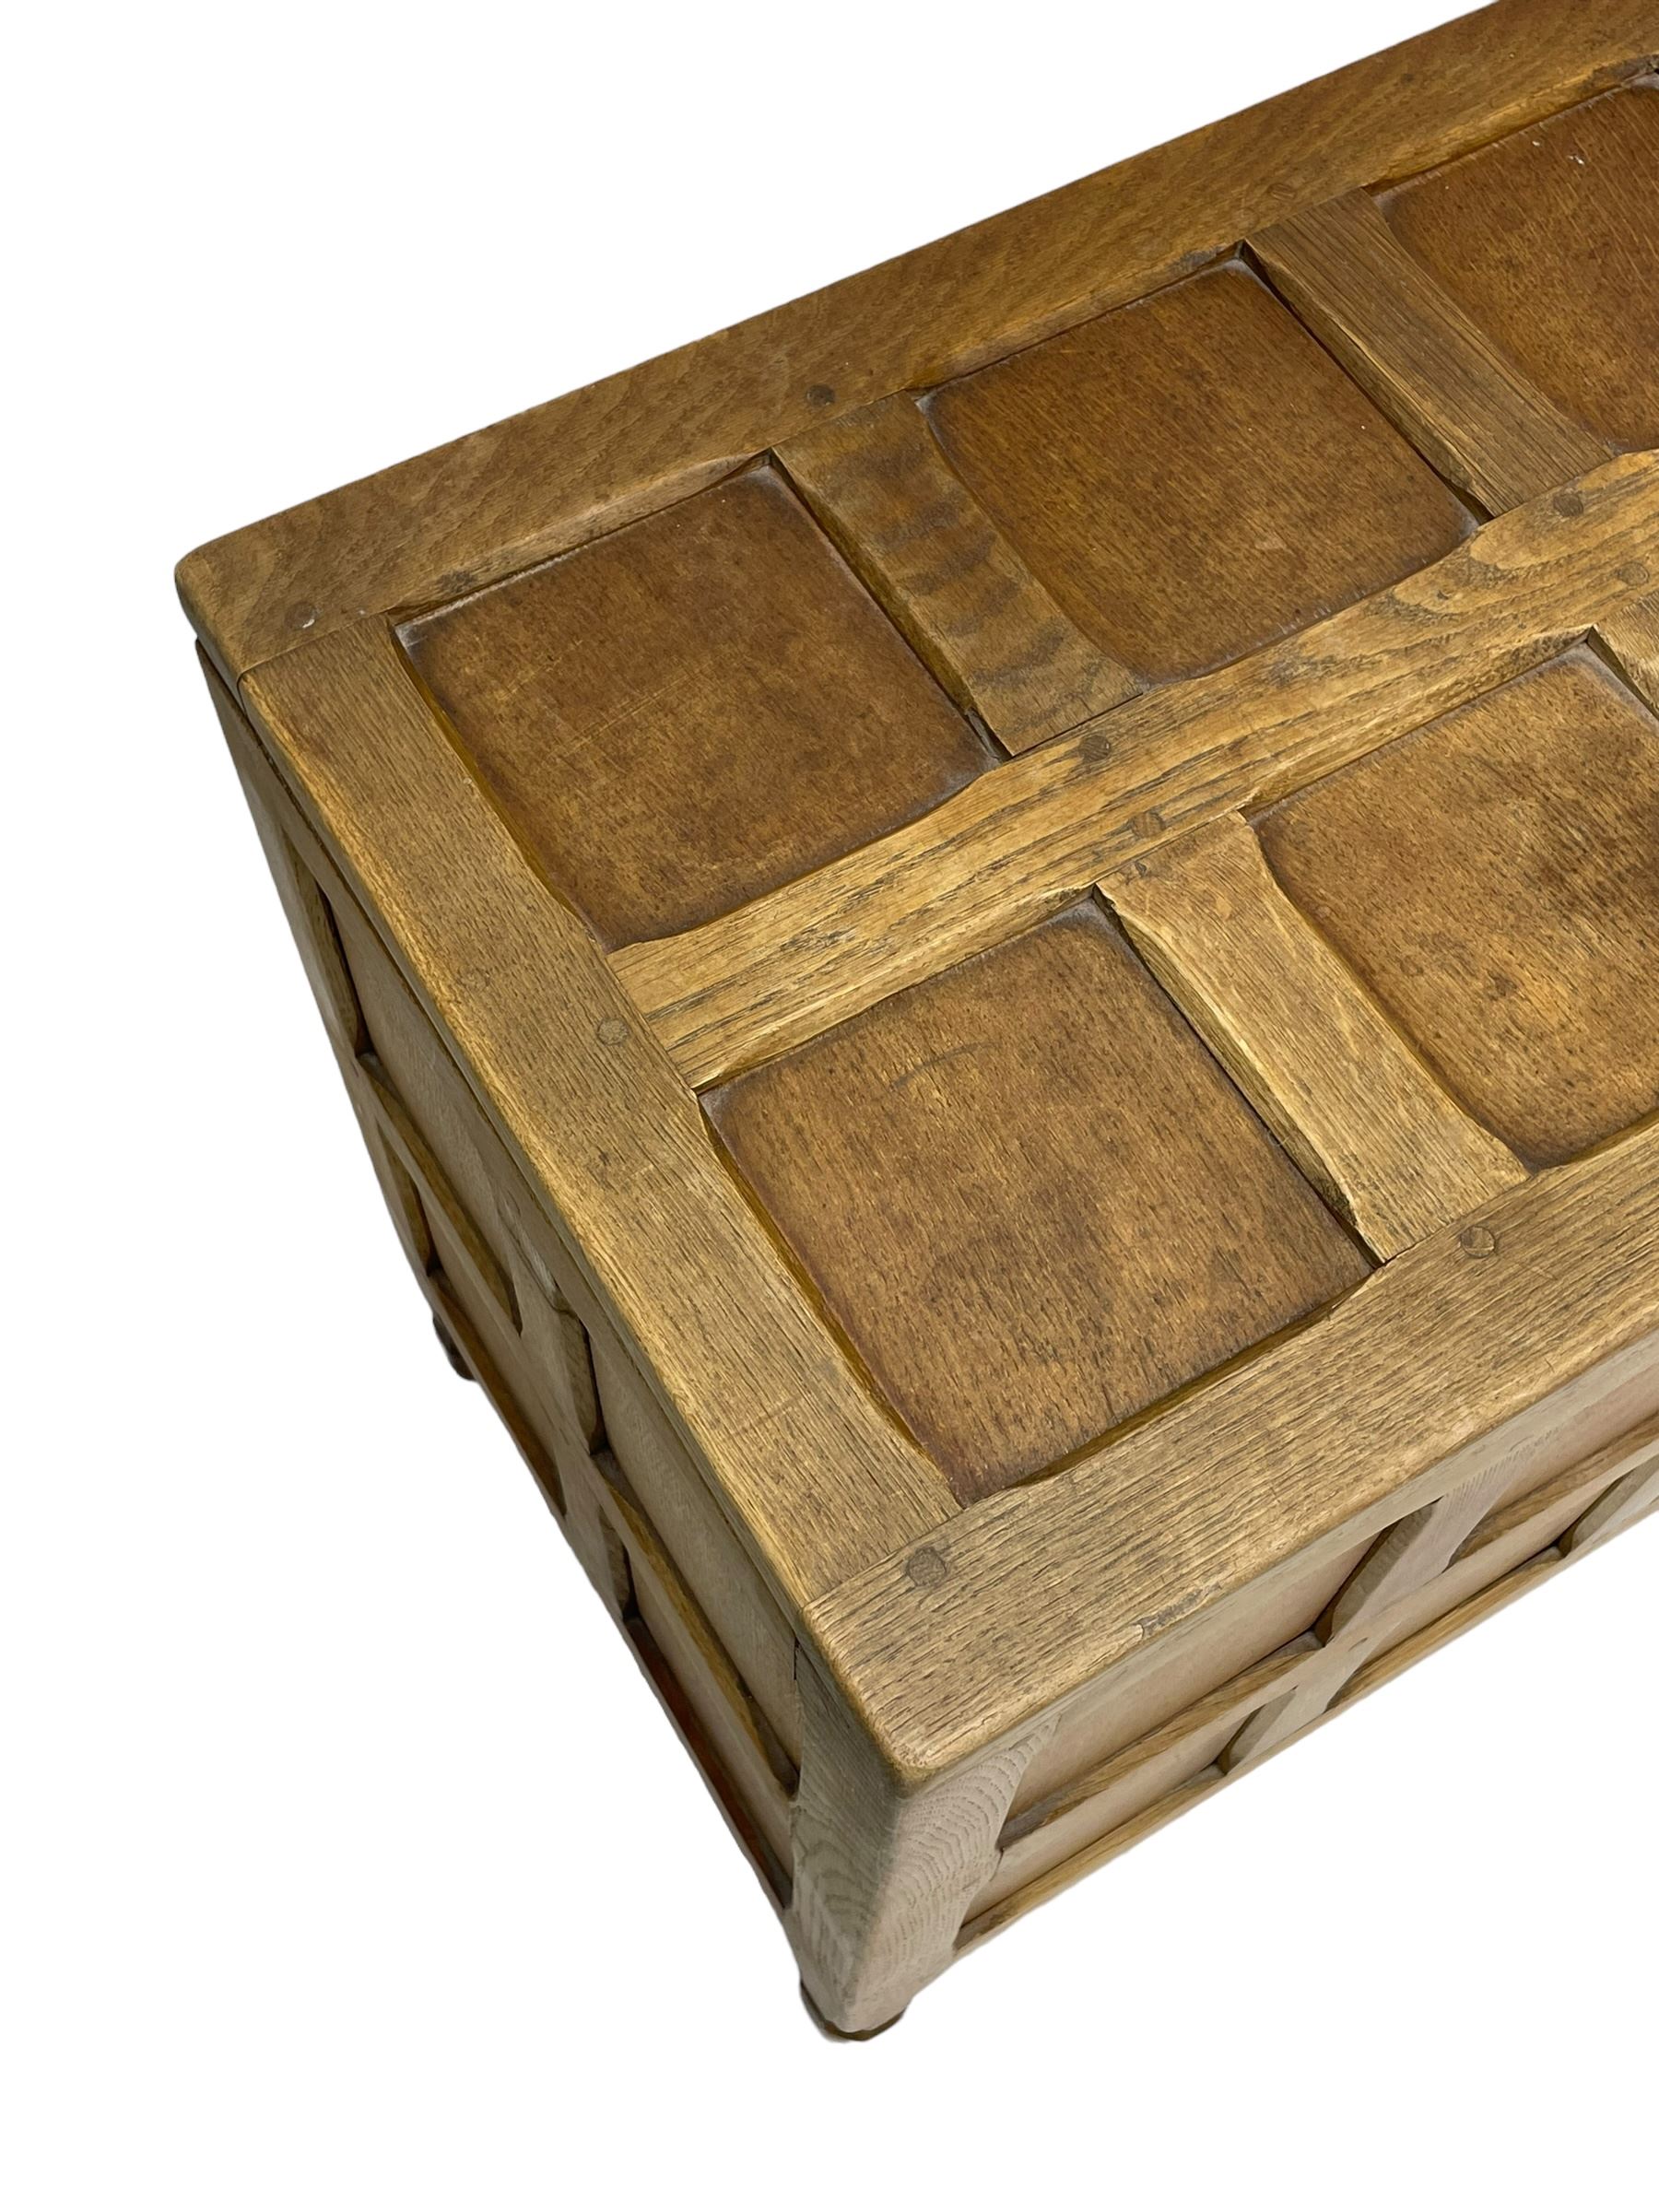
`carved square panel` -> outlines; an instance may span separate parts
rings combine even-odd
[[[1561,1162],[1659,1110],[1659,721],[1589,653],[1579,650],[1500,688],[1280,804],[1258,823],[1266,857],[1287,891],[1336,947],[1465,1105],[1530,1163]]]
[[[939,389],[928,403],[934,429],[955,468],[1071,619],[1105,649],[1152,681],[1185,677],[1225,663],[1378,590],[1451,550],[1472,526],[1465,509],[1255,276],[1234,262],[1169,288]]]
[[[1035,1473],[1356,1284],[1370,1265],[1249,1109],[1100,909],[1089,903],[879,1005],[796,1053],[734,1081],[707,1099],[713,1123],[751,1187],[891,1404],[968,1500]]]
[[[978,772],[993,757],[780,479],[759,467],[402,629],[402,642],[475,771],[533,861],[609,946],[672,933],[726,912],[924,811]]]

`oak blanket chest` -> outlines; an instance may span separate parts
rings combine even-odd
[[[453,1359],[485,1387],[782,1912],[814,2011],[843,2034],[879,2029],[959,1953],[1659,1504],[1659,6],[1653,0],[1511,0],[822,292],[204,547],[179,571],[210,687],[393,1221]]]

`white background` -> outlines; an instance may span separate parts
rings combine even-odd
[[[871,2046],[827,2045],[796,2006],[794,1969],[755,1884],[479,1394],[447,1371],[386,1224],[197,676],[170,568],[195,542],[897,252],[1460,12],[1429,5],[602,8],[166,6],[35,12],[9,33],[6,630],[6,1430],[0,1559],[0,2197],[18,2209],[716,2204],[1635,2205],[1651,2202],[1655,1940],[1653,1601],[1659,1527],[1642,1527],[976,1955]]]

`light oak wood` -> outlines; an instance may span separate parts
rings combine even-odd
[[[1609,456],[1609,443],[1572,420],[1522,377],[1482,329],[1403,248],[1369,195],[1356,192],[1301,213],[1252,238],[1251,247],[1277,289],[1359,383],[1448,478],[1494,513],[1519,505],[1603,464]]]
[[[1571,1555],[1607,1539],[1659,1508],[1659,1448],[1646,1453],[1642,1464],[1620,1478],[1572,1526],[1560,1541],[1563,1552]]]
[[[444,1226],[451,1247],[462,1255],[463,1271],[513,1330],[520,1326],[516,1298],[509,1278],[459,1198],[442,1167],[423,1138],[396,1091],[385,1080],[378,1058],[369,1053],[359,1063],[366,1086],[373,1100],[382,1137],[420,1193],[429,1223],[434,1211]]]
[[[1453,1488],[1433,1503],[1407,1515],[1382,1538],[1337,1595],[1322,1628],[1326,1642],[1346,1639],[1442,1572],[1477,1526],[1483,1521],[1505,1486],[1502,1466]]]
[[[1310,1634],[1297,1639],[1217,1688],[1177,1716],[1073,1781],[1006,1829],[996,1871],[972,1905],[960,1944],[967,1947],[1209,1795],[1249,1761],[1223,1762],[1224,1747],[1236,1735],[1242,1715],[1274,1702],[1287,1682],[1318,1662],[1322,1645]],[[1651,1458],[1656,1430],[1651,1422],[1483,1521],[1450,1571],[1393,1612],[1378,1635],[1378,1652],[1348,1678],[1335,1705],[1313,1714],[1300,1733],[1374,1689],[1543,1580],[1572,1556],[1565,1532],[1617,1468],[1633,1457]]]
[[[916,1578],[907,1547],[814,1606],[807,1626],[845,1678],[859,1682],[866,1719],[899,1768],[935,1772],[991,1744],[1200,1616],[1209,1605],[1312,1546],[1375,1534],[1441,1493],[1439,1465],[1518,1415],[1548,1424],[1548,1399],[1602,1359],[1632,1347],[1643,1357],[1653,1410],[1659,1404],[1659,1125],[1583,1162],[1533,1178],[1470,1219],[1410,1249],[1316,1323],[1174,1404],[1159,1420],[1024,1488],[977,1502],[928,1541],[947,1571]]]
[[[1487,1513],[1441,1572],[1395,1598],[1377,1621],[1371,1653],[1340,1695],[1344,1703],[1403,1646],[1414,1644],[1420,1634],[1496,1581],[1540,1555],[1556,1549],[1567,1557],[1572,1527],[1636,1465],[1649,1463],[1659,1441],[1659,1421],[1651,1417]]]
[[[681,928],[738,905],[933,806],[993,759],[774,472],[757,468],[518,579],[400,628],[400,640],[473,770],[535,865],[610,946]]]
[[[1628,681],[1655,712],[1659,713],[1659,592],[1638,600],[1627,601],[1596,624],[1596,635]]]
[[[1624,76],[1659,47],[1653,0],[1508,0],[830,288],[200,547],[180,572],[185,604],[222,670],[232,677],[363,614],[457,596],[697,489],[757,453],[898,389],[927,387],[1143,293],[1280,216],[1382,178],[1407,176],[1564,106],[1598,84]]]
[[[1418,1624],[1400,1615],[1418,1593],[1430,1593],[1426,1618],[1446,1610],[1464,1592],[1447,1593],[1441,1581],[1475,1530],[1485,1527],[1489,1511],[1504,1491],[1510,1467],[1500,1457],[1395,1524],[1379,1541],[1340,1590],[1316,1632],[1316,1651],[1300,1665],[1289,1688],[1258,1708],[1218,1755],[1218,1764],[1227,1774],[1270,1755],[1300,1735],[1330,1709],[1366,1664]],[[1485,1563],[1495,1576],[1511,1562],[1505,1555]],[[1529,1533],[1522,1548],[1535,1547]]]
[[[434,1020],[467,1060],[535,1183],[550,1195],[564,1237],[602,1278],[623,1340],[640,1345],[671,1393],[681,1370],[688,1387],[674,1399],[693,1453],[745,1526],[767,1533],[761,1547],[788,1606],[833,1584],[881,1529],[924,1534],[951,1505],[949,1487],[870,1404],[849,1368],[827,1347],[807,1303],[716,1160],[700,1119],[576,923],[544,888],[433,720],[403,659],[381,625],[366,623],[269,665],[243,688],[255,718],[301,782],[348,881],[394,927]],[[660,1254],[678,1238],[700,1253],[697,1279],[676,1281]],[[726,1285],[723,1327],[710,1330],[704,1285],[712,1273]]]
[[[1469,532],[1471,517],[1260,281],[1239,263],[1228,263],[943,387],[931,399],[928,416],[952,465],[1077,626],[1150,682],[1199,674],[1324,618],[1450,552]]]
[[[826,528],[942,683],[1010,751],[1021,751],[1118,704],[1139,688],[1134,677],[1071,623],[950,469],[914,394],[896,394],[783,446],[778,458]]]
[[[1213,1760],[1130,1818],[981,1911],[966,1921],[959,1943],[959,1957],[1107,1864],[1233,1782],[1239,1771]],[[1569,1562],[1564,1555],[1551,1547],[1441,1618],[1412,1638],[1359,1669],[1336,1704],[1315,1715],[1299,1735],[1283,1738],[1274,1748],[1283,1750],[1363,1696],[1368,1695],[1543,1583]],[[1241,1771],[1251,1772],[1257,1761],[1251,1761]]]
[[[1288,900],[1270,873],[1255,837],[1240,816],[1229,816],[1153,850],[1104,880],[1102,888],[1153,968],[1299,1163],[1377,1254],[1386,1259],[1524,1178],[1521,1161],[1455,1103],[1347,967]]]
[[[631,1614],[647,1637],[646,1665],[658,1664],[685,1702],[712,1756],[719,1789],[736,1812],[751,1818],[763,1846],[758,1853],[763,1874],[780,1900],[788,1895],[792,1857],[790,1835],[794,1773],[706,1616],[643,1515],[635,1508],[623,1483],[612,1483],[610,1503],[622,1536]]]
[[[1112,1769],[1133,1746],[1207,1708],[1212,1694],[1241,1675],[1250,1675],[1263,1653],[1277,1654],[1288,1646],[1314,1648],[1313,1629],[1371,1548],[1370,1538],[1363,1537],[1333,1553],[1324,1548],[1288,1563],[1280,1573],[1263,1577],[1207,1608],[1201,1635],[1166,1637],[1138,1669],[1106,1673],[1058,1712],[1055,1732],[1030,1762],[1011,1808],[1010,1832],[1030,1822],[1041,1802],[1068,1799],[1085,1785],[1077,1778]],[[1207,1757],[1218,1753],[1223,1735]]]
[[[1529,1164],[1567,1160],[1659,1110],[1659,868],[1654,865],[1653,823],[1659,819],[1659,720],[1589,653],[1573,653],[1280,803],[1258,825],[1265,850],[1277,879],[1359,975],[1456,1096]]]
[[[786,1619],[645,1382],[613,1333],[600,1321],[593,1331],[590,1348],[602,1411],[602,1440],[632,1497],[650,1519],[655,1542],[696,1596],[747,1697],[761,1710],[775,1738],[797,1765],[800,1758],[800,1725],[794,1687],[795,1642]]]
[[[1304,1664],[1291,1688],[1274,1697],[1251,1716],[1218,1755],[1217,1765],[1228,1776],[1275,1753],[1317,1723],[1368,1654],[1371,1640],[1362,1632],[1334,1646],[1322,1646]]]
[[[710,1099],[711,1114],[734,1159],[900,1418],[965,1501],[1030,1476],[1360,1282],[1369,1264],[1246,1108],[1098,907],[1084,905],[993,953],[892,999],[792,1059],[774,1063]]]
[[[958,1954],[1659,1504],[1659,456],[1653,445],[1654,0],[1502,0],[1501,6],[772,315],[201,549],[181,571],[225,733],[398,1239],[453,1365],[482,1385],[788,1927],[815,2016],[841,2034],[876,2032]]]
[[[854,1722],[843,1699],[808,1666],[800,1677],[805,1742],[794,1830],[794,1888],[787,1920],[800,1959],[806,1988],[821,2013],[845,2032],[858,2033],[889,2025],[917,1990],[950,1964],[967,1909],[994,1867],[997,1841],[1023,1770],[1053,1724],[1043,1721],[1025,1735],[920,1789],[908,1787],[885,1766],[868,1735]]]
[[[1402,186],[1383,201],[1388,223],[1407,251],[1433,274],[1544,393],[1618,448],[1659,446],[1659,276],[1653,253],[1653,210],[1659,202],[1659,88],[1651,80],[1517,130],[1491,146]]]
[[[464,1367],[488,1394],[605,1605],[620,1620],[626,1592],[617,1544],[596,1509],[602,1481],[586,1479],[599,1435],[585,1332],[564,1297],[560,1278],[567,1261],[536,1231],[535,1204],[504,1157],[482,1157],[492,1141],[476,1107],[469,1121],[461,1080],[276,776],[234,699],[208,665],[209,688],[275,878],[296,931],[356,1117],[402,1244],[430,1306]],[[471,1191],[485,1193],[485,1213],[500,1228],[514,1262],[509,1302],[502,1303],[497,1265],[481,1274],[468,1261],[484,1241],[409,1102],[412,1099],[442,1155]],[[411,1087],[406,1095],[369,1065],[381,1040],[388,1042]],[[386,1125],[387,1103],[395,1103],[405,1139]],[[371,1037],[364,995],[373,1006],[382,1037]]]
[[[1097,1763],[1072,1770],[1065,1783],[1007,1822],[994,1873],[970,1908],[969,1926],[1105,1837],[1134,1832],[1155,1808],[1183,1798],[1207,1776],[1219,1775],[1218,1758],[1248,1712],[1272,1696],[1318,1646],[1312,1634],[1302,1634],[1211,1688],[1156,1728],[1121,1747]]]
[[[1264,652],[1235,668],[1132,700],[1103,718],[991,771],[919,821],[733,914],[669,940],[630,947],[614,957],[615,972],[687,1079],[703,1086],[807,1039],[909,983],[1015,935],[1170,834],[1300,787],[1564,650],[1659,572],[1659,460],[1630,457],[1488,524],[1465,548],[1310,631],[1289,647]]]

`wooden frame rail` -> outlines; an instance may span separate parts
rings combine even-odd
[[[677,937],[622,947],[610,967],[686,1080],[701,1088],[805,1041],[910,983],[1011,936],[1170,836],[1310,782],[1566,649],[1639,596],[1659,573],[1659,458],[1633,454],[1489,523],[1461,548],[1396,585],[1233,667],[1139,697],[1063,737],[991,771],[926,817],[735,912]]]

